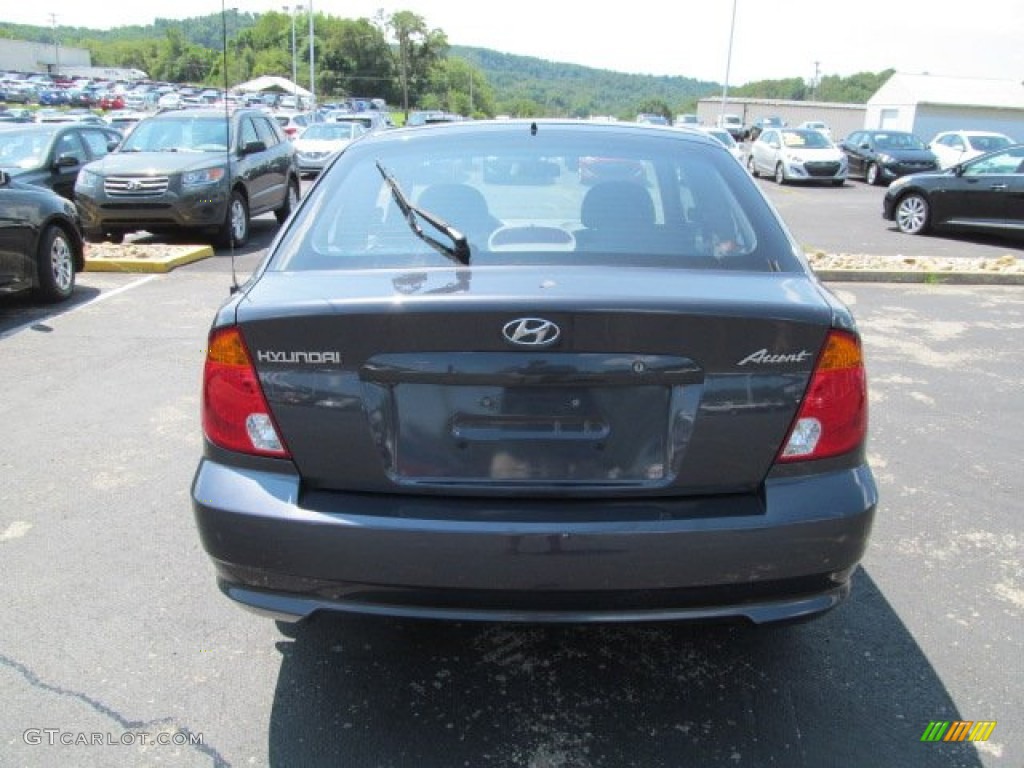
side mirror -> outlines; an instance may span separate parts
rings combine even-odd
[[[8,172],[0,169],[0,187],[5,187],[9,185],[11,178]]]
[[[241,154],[244,155],[252,154],[266,151],[267,147],[264,141],[260,140],[252,141],[245,143],[241,150]]]
[[[77,166],[80,164],[78,158],[71,154],[61,154],[56,158],[55,167],[57,169]]]

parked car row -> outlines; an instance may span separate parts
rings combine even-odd
[[[1009,136],[989,131],[963,130],[939,133],[928,145],[911,132],[894,130],[857,130],[838,144],[833,143],[824,129],[810,121],[797,128],[764,127],[758,137],[749,143],[744,161],[753,177],[768,176],[780,184],[798,182],[843,185],[848,178],[862,179],[869,185],[890,185],[883,201],[882,218],[894,222],[901,232],[915,235],[951,232],[985,232],[1012,235],[1024,235],[1024,144],[1015,144]],[[725,136],[726,145],[731,140],[725,129],[712,129]]]
[[[84,242],[121,241],[127,233],[142,230],[156,234],[191,231],[222,246],[243,246],[248,239],[251,217],[272,211],[282,223],[299,203],[300,187],[296,148],[270,114],[264,111],[242,109],[229,113],[213,109],[165,111],[141,120],[127,138],[113,128],[82,123],[16,124],[0,125],[0,293],[35,289],[46,301],[70,297],[77,272],[84,268]]]
[[[38,198],[60,196],[76,204],[69,209],[58,200],[49,200],[49,211],[64,211],[59,228],[32,241],[19,240],[31,257],[15,270],[9,255],[0,274],[3,291],[35,286],[50,300],[69,295],[79,263],[76,241],[119,241],[138,229],[158,234],[186,229],[223,246],[245,244],[251,217],[272,211],[283,222],[298,203],[300,174],[320,174],[345,147],[370,133],[357,116],[339,112],[331,122],[313,122],[298,139],[290,140],[276,115],[262,109],[196,109],[174,110],[143,117],[128,136],[102,122],[0,123],[0,166],[5,189],[36,190]],[[681,128],[715,137],[755,176],[769,175],[779,183],[815,182],[841,186],[847,178],[862,178],[869,184],[889,183],[882,215],[907,234],[961,230],[1024,231],[1024,146],[1010,143],[1009,137],[975,131],[955,132],[969,152],[986,146],[1003,147],[944,169],[926,145],[908,131],[856,131],[837,146],[819,128],[765,128],[745,156],[726,128]],[[633,160],[599,155],[580,157],[572,168],[582,185],[595,186],[612,180],[647,183],[649,170]],[[558,169],[555,164],[525,165],[520,159],[506,166],[500,158],[489,158],[483,172],[484,183],[540,183]],[[34,278],[26,277],[23,264],[34,263]],[[44,261],[52,271],[42,274]],[[230,133],[224,116],[230,114]],[[72,265],[68,284],[66,265]]]

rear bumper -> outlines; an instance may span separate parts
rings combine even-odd
[[[758,623],[811,616],[835,606],[849,592],[849,580],[865,549],[877,501],[875,485],[868,467],[768,482],[764,497],[740,496],[725,501],[656,499],[594,502],[433,498],[330,493],[300,499],[298,479],[293,475],[230,467],[204,458],[193,483],[193,507],[203,545],[216,566],[221,591],[246,607],[279,619],[296,620],[322,610],[465,620],[564,622],[745,618]]]

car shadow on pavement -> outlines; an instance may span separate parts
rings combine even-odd
[[[77,284],[69,300],[56,303],[48,303],[41,301],[30,291],[9,295],[0,294],[0,337],[11,331],[27,327],[44,332],[53,330],[47,325],[47,321],[73,310],[77,307],[95,299],[102,292],[96,287]]]
[[[930,720],[960,720],[958,709],[918,645],[863,569],[856,576],[852,597],[826,616],[804,624],[767,628],[728,625],[645,624],[553,626],[401,621],[366,617],[326,617],[300,627],[277,645],[282,661],[270,723],[269,753],[271,766],[533,766],[635,766],[642,768],[665,766],[925,766],[971,768],[982,764],[972,743],[921,742]]]
[[[938,233],[931,233],[921,236],[924,240],[931,239],[962,243],[966,245],[973,245],[1008,249],[1012,252],[1024,250],[1024,235],[1010,232],[1005,234],[978,232],[944,232]],[[883,222],[887,231],[895,236],[903,238],[914,237],[901,232],[895,223]]]

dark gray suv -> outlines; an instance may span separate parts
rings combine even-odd
[[[82,168],[74,189],[87,241],[121,241],[125,233],[140,230],[158,234],[191,230],[212,238],[218,246],[241,245],[248,241],[251,217],[272,211],[282,223],[298,202],[300,191],[294,148],[271,116],[260,110],[242,108],[231,113],[213,109],[167,111],[141,121],[117,151]]]

